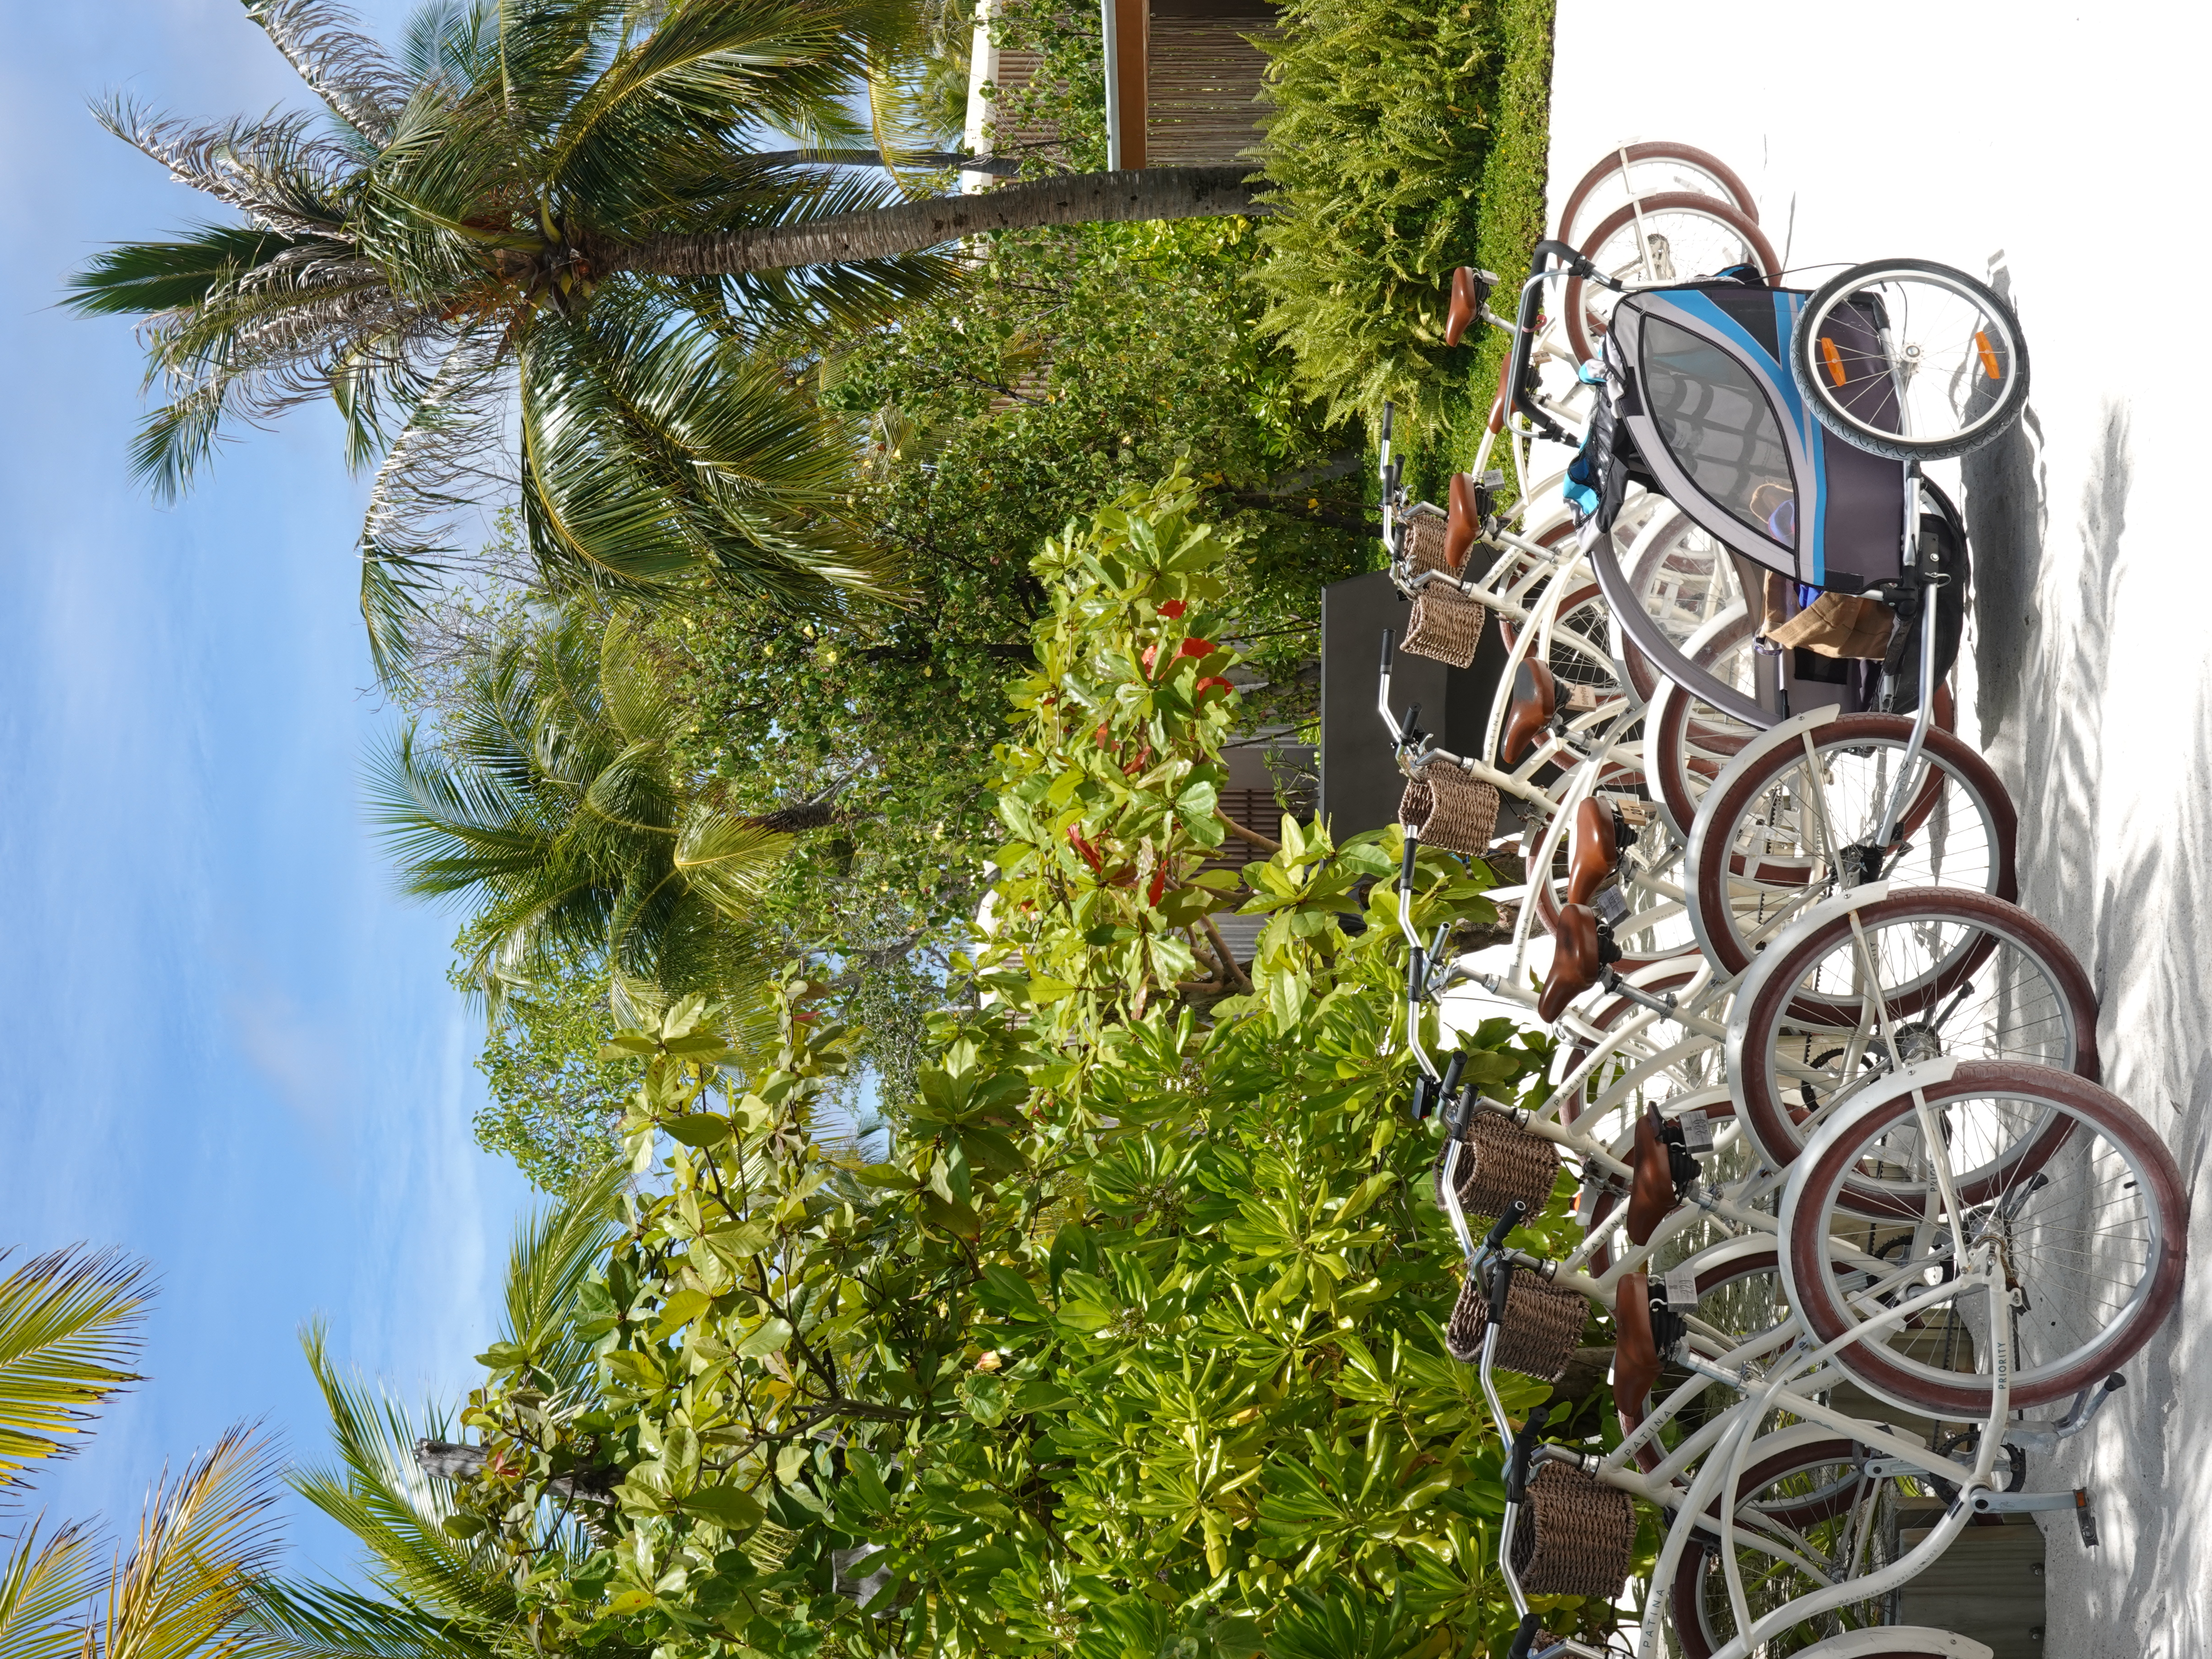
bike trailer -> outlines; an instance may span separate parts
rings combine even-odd
[[[1631,479],[1666,496],[1732,551],[1800,585],[1855,593],[1900,576],[1908,495],[1906,465],[1855,447],[1823,427],[1793,381],[1787,354],[1791,328],[1809,295],[1719,279],[1628,294],[1614,309],[1603,348],[1608,386],[1597,400],[1588,439],[1571,475],[1601,530],[1608,532]],[[1872,318],[1847,307],[1831,319],[1832,330],[1864,329],[1865,339],[1845,343],[1872,354],[1881,349]],[[1870,417],[1881,425],[1879,398]]]

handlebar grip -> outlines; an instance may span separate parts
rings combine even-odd
[[[1506,1495],[1509,1500],[1517,1504],[1525,1501],[1528,1462],[1538,1436],[1548,1420],[1549,1405],[1538,1405],[1530,1411],[1522,1428],[1513,1438],[1506,1475]]]
[[[1380,672],[1386,675],[1391,672],[1395,656],[1395,631],[1387,627],[1383,629],[1380,662]]]
[[[1449,1059],[1440,1085],[1442,1098],[1448,1100],[1456,1094],[1467,1062],[1467,1055],[1464,1050],[1455,1051]]]
[[[1540,1631],[1540,1616],[1532,1612],[1522,1620],[1508,1654],[1508,1659],[1530,1659],[1534,1642]]]
[[[1501,1257],[1492,1268],[1489,1292],[1488,1323],[1495,1325],[1502,1322],[1510,1295],[1511,1277],[1516,1267],[1510,1258]]]
[[[1393,430],[1395,407],[1393,401],[1386,400],[1383,405],[1381,426],[1381,441],[1387,443],[1391,440]]]
[[[1506,1237],[1519,1224],[1528,1209],[1523,1200],[1515,1200],[1506,1206],[1506,1212],[1499,1217],[1485,1240],[1485,1249],[1494,1251],[1502,1246]]]

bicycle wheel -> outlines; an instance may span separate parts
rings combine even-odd
[[[1795,1659],[1996,1659],[1993,1650],[1983,1643],[1959,1633],[1927,1626],[1889,1626],[1855,1631],[1826,1639],[1800,1650]]]
[[[1863,1447],[1830,1431],[1799,1429],[1763,1437],[1751,1447],[1737,1492],[1735,1552],[1747,1609],[1755,1621],[1801,1596],[1883,1565],[1884,1534],[1874,1511],[1890,1497],[1887,1483],[1868,1480],[1862,1472]],[[1737,1625],[1717,1533],[1694,1539],[1679,1563],[1670,1590],[1672,1622],[1685,1659],[1709,1659],[1736,1635]],[[1831,1637],[1880,1625],[1883,1602],[1877,1597],[1814,1616],[1769,1638],[1758,1650],[1763,1656],[1796,1655]]]
[[[1788,722],[1744,749],[1703,798],[1688,838],[1685,863],[1691,916],[1703,949],[1723,974],[1741,974],[1758,949],[1812,904],[1842,889],[1878,878],[1896,886],[1959,888],[2014,898],[2016,817],[2004,787],[1987,763],[1956,737],[1936,728],[1929,731],[1897,842],[1879,846],[1912,721],[1893,714],[1841,714],[1826,708]]]
[[[1654,798],[1669,831],[1686,848],[1699,801],[1739,753],[1760,736],[1759,730],[1735,719],[1669,680],[1661,679],[1648,702],[1644,725],[1645,770]],[[1753,623],[1741,614],[1723,618],[1715,625],[1731,648],[1748,647]]]
[[[1770,1234],[1730,1237],[1680,1254],[1664,1249],[1654,1255],[1654,1278],[1665,1285],[1670,1310],[1693,1316],[1700,1323],[1740,1346],[1774,1330],[1792,1316],[1780,1265],[1778,1241]],[[1693,1297],[1686,1302],[1679,1294],[1686,1285]],[[1719,1223],[1705,1224],[1717,1231]]]
[[[1895,460],[1936,459],[1963,455],[1996,439],[2021,416],[2028,392],[2029,370],[2025,341],[2010,307],[1988,286],[1953,268],[1917,259],[1889,259],[1851,268],[1826,284],[1808,300],[1793,328],[1789,350],[1793,377],[1823,426],[1857,447]]]
[[[1856,893],[1830,900],[1771,944],[1742,981],[1730,1010],[1725,1051],[1731,1096],[1746,1133],[1776,1170],[1792,1163],[1822,1121],[1859,1092],[1905,1066],[1939,1056],[2050,1066],[2097,1079],[2096,998],[2088,976],[2058,936],[2021,908],[1984,894],[1958,889],[1893,890],[1863,902]],[[1964,1192],[1988,1181],[2054,1126],[2030,1121],[2010,1146],[1990,1146],[1989,1164],[1957,1172]],[[1844,1200],[1883,1204],[1847,1184]]]
[[[1625,694],[1620,670],[1612,653],[1613,620],[1598,586],[1593,581],[1582,582],[1561,599],[1543,638],[1546,659],[1563,689],[1581,685],[1601,702]]]
[[[1624,204],[1601,221],[1577,248],[1601,270],[1632,289],[1682,283],[1747,264],[1767,276],[1779,270],[1779,259],[1758,223],[1730,203],[1694,192],[1670,192]],[[1595,359],[1618,295],[1574,276],[1567,281],[1562,303],[1571,343],[1582,360]]]
[[[1783,1268],[1794,1304],[1819,1341],[1830,1342],[1855,1331],[1885,1304],[1942,1283],[1956,1271],[1936,1158],[1957,1177],[1995,1164],[1997,1178],[1972,1184],[1954,1180],[1959,1227],[1970,1249],[1986,1240],[1999,1249],[2007,1286],[1996,1298],[1963,1283],[1950,1304],[1840,1348],[1837,1361],[1869,1391],[1903,1409],[1964,1420],[1989,1415],[1991,1332],[2001,1328],[2010,1339],[2012,1407],[2026,1410],[2067,1398],[2115,1370],[2142,1348],[2174,1305],[2183,1275],[2188,1205],[2179,1174],[2163,1142],[2126,1103],[2090,1080],[2056,1069],[1990,1060],[1918,1066],[1869,1091],[1816,1133],[1796,1163],[1782,1205]],[[1838,1268],[1831,1247],[1838,1236],[1900,1263],[1895,1274],[1867,1286]],[[2005,1156],[2038,1121],[2057,1127],[2038,1137],[2032,1154]],[[1925,1098],[1936,1133],[1923,1136],[1915,1095]],[[1882,1216],[1866,1218],[1868,1191],[1877,1194]]]
[[[1753,665],[1747,651],[1722,652],[1709,663],[1699,661],[1694,652],[1711,654],[1716,647],[1705,630],[1732,612],[1751,613],[1729,551],[1670,504],[1655,510],[1623,559],[1613,539],[1601,538],[1589,549],[1591,568],[1616,617],[1615,655],[1623,660],[1632,683],[1648,700],[1660,678],[1674,680],[1739,721],[1764,730],[1777,719],[1757,698]]]
[[[1624,204],[1631,196],[1646,199],[1662,194],[1694,193],[1722,198],[1756,223],[1759,217],[1756,203],[1745,182],[1726,163],[1699,148],[1668,141],[1650,141],[1622,146],[1589,170],[1567,197],[1559,217],[1558,240],[1576,246],[1577,234]]]

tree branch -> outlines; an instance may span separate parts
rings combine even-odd
[[[1252,991],[1252,983],[1227,947],[1210,915],[1201,919],[1224,971],[1248,994]]]
[[[1214,810],[1215,817],[1237,838],[1272,853],[1281,852],[1281,843],[1269,838],[1236,822],[1217,805]]]

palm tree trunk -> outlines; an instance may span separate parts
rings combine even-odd
[[[883,152],[871,149],[832,148],[794,149],[753,154],[745,158],[749,164],[763,167],[824,166],[883,167]],[[914,168],[958,167],[961,171],[992,174],[1010,174],[1018,172],[1023,163],[1018,157],[1000,157],[988,155],[973,155],[954,151],[893,151],[896,165]]]
[[[983,232],[1041,226],[1258,214],[1268,210],[1253,194],[1249,167],[1234,165],[1127,170],[1024,181],[986,192],[928,198],[882,210],[830,216],[807,223],[726,234],[659,236],[635,243],[605,242],[582,249],[591,265],[603,276],[619,270],[695,278],[805,265],[884,259],[939,246]]]

